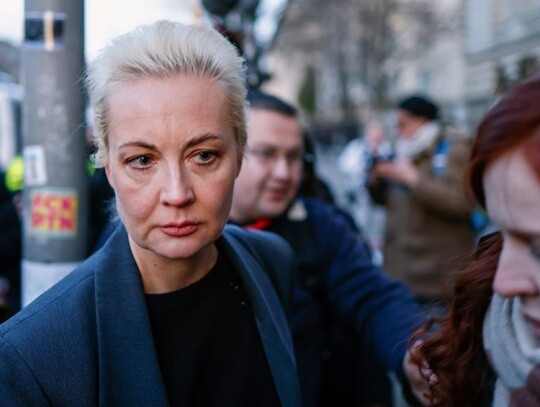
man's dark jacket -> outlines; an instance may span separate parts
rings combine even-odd
[[[308,406],[319,405],[322,367],[331,329],[329,325],[338,322],[347,324],[356,334],[361,347],[367,346],[376,350],[381,361],[403,381],[402,362],[409,338],[423,320],[419,309],[413,297],[403,284],[389,278],[384,271],[372,262],[370,249],[351,225],[351,219],[335,207],[316,199],[299,198],[283,216],[273,219],[265,229],[281,236],[293,247],[297,256],[298,268],[290,318],[304,402]]]

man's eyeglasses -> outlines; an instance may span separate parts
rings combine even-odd
[[[298,166],[303,162],[304,158],[304,151],[293,151],[286,153],[282,153],[277,150],[268,148],[258,149],[253,149],[247,148],[246,151],[247,153],[256,159],[262,164],[267,165],[273,165],[277,163],[281,158],[285,159],[287,165],[291,167]]]

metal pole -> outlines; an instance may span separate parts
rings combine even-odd
[[[42,292],[71,271],[85,258],[87,247],[87,176],[85,169],[84,100],[80,78],[84,62],[84,0],[25,0],[25,36],[22,54],[22,69],[25,92],[23,107],[23,150],[25,171],[23,201],[23,219],[22,304],[26,305]]]

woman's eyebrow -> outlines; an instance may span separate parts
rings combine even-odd
[[[188,148],[208,140],[216,140],[221,141],[222,137],[213,133],[205,133],[205,134],[198,136],[195,137],[189,140],[185,143],[185,148]]]
[[[222,137],[218,135],[211,133],[207,133],[195,137],[189,140],[185,143],[184,148],[188,148],[201,143],[205,141],[212,140],[216,140],[221,141]],[[155,151],[159,150],[155,144],[144,141],[138,140],[134,141],[129,141],[121,144],[117,147],[117,151],[127,147],[139,147]]]
[[[117,151],[118,150],[128,147],[140,147],[151,150],[157,150],[157,148],[154,144],[142,141],[130,141],[121,144],[117,147]]]

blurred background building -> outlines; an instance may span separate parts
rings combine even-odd
[[[290,3],[273,46],[268,54],[268,64],[273,75],[268,88],[301,105],[309,121],[319,123],[363,121],[373,113],[383,111],[404,94],[414,91],[421,91],[435,98],[442,105],[444,117],[459,126],[472,130],[480,117],[499,94],[511,84],[538,70],[538,57],[540,50],[540,0],[444,0],[435,2],[426,0],[343,0],[330,7],[323,0],[297,0]]]
[[[468,0],[466,6],[466,42],[467,69],[465,78],[466,98],[466,104],[472,123],[476,122],[485,110],[493,101],[495,97],[503,92],[513,83],[530,75],[539,70],[540,44],[540,1],[534,0]]]

